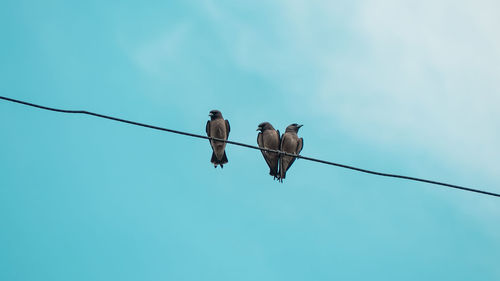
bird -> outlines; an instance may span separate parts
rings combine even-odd
[[[227,140],[229,135],[230,129],[229,121],[224,119],[221,112],[218,110],[211,110],[209,114],[210,118],[206,125],[206,132],[208,137],[222,139]],[[225,152],[225,148],[226,144],[225,142],[209,139],[209,141],[213,151],[211,159],[211,163],[213,164],[216,169],[219,164],[222,169],[224,164],[229,163]]]
[[[301,151],[303,147],[303,138],[299,138],[297,134],[299,129],[304,125],[300,125],[293,123],[287,127],[285,133],[281,136],[280,151],[284,152],[298,155]],[[296,158],[296,157],[281,154],[280,159],[279,180],[282,182],[286,175],[287,170],[291,167]]]
[[[258,134],[257,139],[258,147],[275,150],[280,150],[280,132],[273,127],[269,122],[263,122],[258,125],[257,131],[261,131]],[[269,152],[261,150],[263,156],[266,162],[270,169],[269,174],[275,179],[279,179],[278,169],[279,167],[279,154],[275,152]]]

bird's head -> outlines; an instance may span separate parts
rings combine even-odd
[[[286,132],[293,132],[298,133],[299,129],[304,125],[300,125],[296,123],[292,123],[294,124],[291,124],[286,128]]]
[[[211,110],[209,114],[209,115],[211,118],[211,120],[218,119],[218,118],[222,118],[222,115],[220,111],[218,110]]]
[[[263,122],[258,125],[257,131],[259,131],[264,132],[262,131],[267,130],[269,129],[274,130],[274,127],[268,122]]]

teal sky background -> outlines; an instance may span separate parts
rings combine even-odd
[[[65,109],[81,109],[203,135],[209,110],[218,108],[231,123],[230,139],[256,145],[256,127],[266,120],[282,131],[290,123],[305,124],[298,134],[304,138],[303,155],[385,172],[400,173],[500,192],[500,67],[500,4],[496,1],[429,1],[363,0],[338,2],[294,0],[262,1],[3,1],[0,10],[0,95]],[[216,171],[210,163],[211,152],[209,142],[91,117],[48,112],[2,101],[0,107],[0,280],[433,280],[500,280],[500,201],[492,197],[413,182],[367,175],[303,160],[296,161],[283,184],[274,182],[260,152],[231,145],[227,147],[228,165]]]

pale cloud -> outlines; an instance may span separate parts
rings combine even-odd
[[[494,28],[500,26],[500,18],[494,12],[500,10],[500,3],[491,1],[479,1],[459,3],[455,1],[416,1],[412,2],[367,0],[362,2],[354,17],[353,23],[366,49],[359,59],[332,55],[329,62],[330,70],[326,72],[320,94],[324,103],[334,106],[325,109],[350,126],[355,124],[361,135],[368,135],[378,141],[400,141],[406,136],[406,142],[415,143],[450,162],[466,168],[468,163],[486,169],[492,175],[500,175],[500,166],[496,160],[500,157],[500,114],[498,110],[500,99],[500,33]],[[346,91],[345,86],[338,86],[335,77],[342,77],[348,81],[359,81]],[[368,86],[372,91],[360,95]],[[374,132],[384,132],[383,136]]]

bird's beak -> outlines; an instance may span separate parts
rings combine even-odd
[[[258,131],[262,129],[259,127],[255,130]]]
[[[299,125],[296,127],[300,128],[304,125]]]
[[[213,115],[213,113],[209,113],[208,117],[209,116],[212,117]]]

